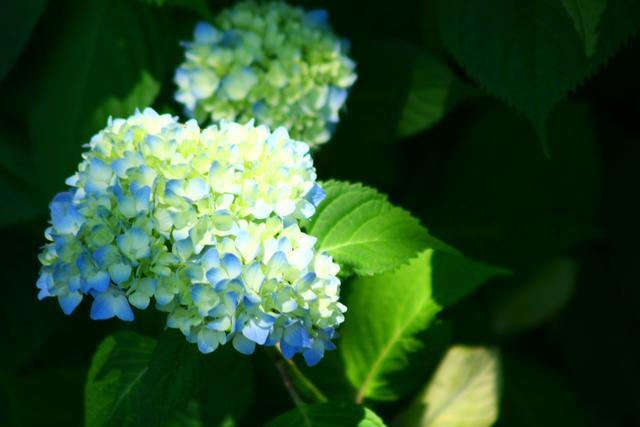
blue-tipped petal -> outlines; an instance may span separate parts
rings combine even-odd
[[[53,286],[53,276],[49,273],[42,273],[39,277],[36,283],[36,286],[39,290],[37,298],[40,300],[53,295],[49,291]]]
[[[281,272],[288,266],[288,261],[286,255],[281,251],[277,251],[271,258],[268,265],[269,273],[274,274]]]
[[[253,319],[248,321],[242,330],[242,334],[248,339],[256,343],[261,345],[265,343],[269,334],[269,329],[263,328],[257,325]]]
[[[324,346],[321,340],[315,339],[313,344],[311,348],[307,349],[303,352],[303,356],[308,366],[313,366],[320,362],[323,357],[324,353]]]
[[[99,271],[86,279],[88,291],[93,290],[98,292],[102,292],[106,291],[109,287],[110,281],[109,274],[103,271]]]
[[[221,265],[225,270],[229,278],[235,278],[239,276],[242,272],[242,264],[239,258],[233,254],[228,253],[224,255],[221,261]]]
[[[311,346],[313,341],[304,327],[299,324],[295,324],[290,326],[285,330],[284,334],[283,341],[292,346],[299,347],[307,348]]]
[[[51,222],[53,227],[58,233],[65,234],[70,233],[75,234],[83,221],[83,217],[79,213],[71,201],[73,201],[74,193],[70,191],[66,192],[58,193],[50,204]]]
[[[115,263],[109,267],[109,275],[111,276],[111,280],[118,285],[128,280],[130,276],[133,268],[129,265],[124,263]]]
[[[255,292],[259,292],[265,278],[265,276],[262,270],[261,264],[256,262],[250,265],[243,273],[243,279],[247,287]]]
[[[323,26],[328,24],[328,12],[324,9],[314,9],[306,13],[306,18],[309,22],[314,24]]]
[[[318,206],[321,201],[325,198],[326,194],[320,185],[316,183],[309,191],[305,196],[305,199],[313,204],[314,206]]]
[[[222,36],[220,32],[207,22],[198,22],[194,30],[194,37],[197,43],[215,43],[221,40]]]
[[[200,351],[201,352],[206,354],[215,351],[219,345],[218,334],[213,331],[205,329],[200,329],[197,335],[197,344]]]
[[[62,310],[66,315],[70,315],[80,303],[83,297],[79,292],[72,292],[65,295],[58,296],[58,301],[60,306]]]
[[[127,299],[124,293],[115,291],[108,291],[97,295],[95,298],[91,308],[90,317],[94,320],[102,320],[116,317],[126,321],[132,321],[134,316]]]
[[[232,343],[234,348],[239,352],[246,355],[250,355],[254,353],[256,343],[246,338],[242,335],[236,334],[233,339]]]
[[[202,255],[201,262],[205,270],[209,270],[213,268],[216,268],[220,266],[220,260],[218,252],[215,248],[210,248]]]
[[[287,344],[285,341],[281,341],[280,344],[280,349],[283,355],[286,359],[290,359],[294,357],[294,355],[300,351],[301,349],[298,347]]]
[[[232,323],[230,318],[228,317],[224,317],[210,322],[207,325],[208,328],[213,330],[220,331],[226,331],[230,328]]]
[[[222,269],[218,268],[213,268],[209,270],[208,270],[206,274],[207,279],[210,284],[215,287],[220,283],[221,283],[228,279],[226,274]]]

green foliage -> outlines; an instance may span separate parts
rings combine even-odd
[[[384,427],[385,425],[381,419],[374,413],[370,410],[362,406],[347,404],[325,403],[327,404],[308,405],[280,416],[267,424],[266,427]]]
[[[10,141],[19,136],[10,133],[4,129],[0,129],[0,191],[4,196],[0,201],[0,224],[9,224],[34,218],[43,213],[45,209],[45,203],[33,180],[29,175],[28,171],[33,169],[29,155],[23,150],[13,145]]]
[[[397,132],[397,137],[406,137],[418,134],[434,125],[442,119],[446,113],[454,107],[463,99],[473,93],[473,89],[468,86],[459,79],[449,67],[426,52],[418,50],[412,55],[403,55],[413,59],[413,63],[410,68],[411,74],[408,79],[410,85],[399,118]],[[395,50],[396,54],[402,53],[402,51]]]
[[[563,0],[563,4],[573,20],[576,31],[583,42],[586,55],[590,57],[595,54],[598,38],[598,27],[603,14],[607,5],[607,0]]]
[[[384,195],[371,188],[360,185],[334,181],[328,181],[323,186],[327,196],[319,207],[309,227],[309,233],[317,237],[319,250],[327,251],[342,266],[360,275],[368,275],[380,273],[396,268],[425,248],[439,246],[439,242],[428,235],[427,230],[407,212],[391,204]]]
[[[74,166],[80,159],[81,144],[88,142],[90,136],[104,126],[106,122],[96,128],[96,119],[103,115],[104,109],[113,106],[113,98],[122,100],[113,113],[131,110],[138,106],[131,102],[152,101],[158,88],[149,82],[147,75],[164,79],[164,74],[171,71],[171,65],[165,61],[177,47],[166,47],[169,24],[162,21],[165,17],[139,2],[91,0],[85,2],[61,5],[69,15],[59,25],[60,31],[51,41],[50,51],[45,60],[39,83],[39,94],[28,117],[33,145],[34,157],[39,180],[49,195],[61,189],[64,179],[73,172]]]
[[[444,43],[455,58],[471,75],[492,93],[508,102],[524,113],[532,122],[542,140],[546,144],[546,120],[555,105],[572,90],[605,63],[618,48],[636,29],[640,11],[636,1],[611,1],[604,15],[602,2],[587,1],[577,2],[538,0],[514,3],[508,0],[475,1],[441,0],[439,4],[439,22]],[[600,29],[600,43],[595,45],[595,30]]]
[[[38,0],[29,2],[20,0],[5,0],[0,5],[0,80],[1,82],[10,70],[24,48],[40,16],[44,10],[48,0]]]
[[[361,402],[366,398],[374,400],[395,400],[406,395],[421,383],[442,354],[451,337],[450,325],[436,321],[436,314],[444,307],[456,301],[496,274],[499,270],[468,260],[461,256],[427,250],[407,265],[391,273],[354,279],[350,284],[351,290],[346,301],[349,310],[348,319],[341,331],[343,336],[339,348],[348,378],[356,390],[356,401]]]
[[[561,105],[549,121],[549,142],[554,155],[549,159],[544,156],[526,122],[515,113],[506,109],[487,106],[470,120],[460,134],[460,143],[449,158],[441,178],[442,184],[441,197],[430,213],[431,227],[437,229],[441,238],[473,256],[511,267],[527,264],[532,260],[544,260],[595,237],[600,233],[596,224],[597,208],[601,193],[601,160],[592,130],[593,116],[586,105]]]
[[[25,427],[45,425],[207,427],[297,426],[434,427],[640,425],[637,336],[640,289],[637,285],[639,148],[640,3],[634,0],[402,0],[398,2],[292,1],[308,8],[325,7],[336,33],[350,40],[358,76],[332,141],[311,155],[328,196],[306,229],[340,263],[343,273],[341,300],[348,308],[333,350],[315,367],[288,365],[270,348],[245,358],[228,344],[205,356],[179,334],[165,331],[165,315],[137,312],[134,324],[89,321],[85,306],[69,317],[62,316],[55,300],[37,301],[35,283],[48,203],[79,161],[82,147],[108,120],[150,106],[164,113],[179,114],[172,78],[183,54],[179,42],[190,39],[196,22],[210,19],[233,2],[170,0],[4,1],[0,2],[0,215],[3,292],[0,307],[0,425]]]
[[[163,335],[160,341],[128,332],[123,332],[108,337],[101,344],[95,354],[87,380],[85,395],[86,426],[130,426],[137,425],[164,426],[169,418],[176,422],[194,419],[193,411],[209,426],[224,426],[243,415],[251,393],[251,387],[243,387],[242,380],[251,380],[250,369],[227,352],[221,352],[205,362],[194,347],[185,341],[181,335],[173,331]]]
[[[559,311],[568,301],[575,287],[577,268],[575,261],[569,258],[564,257],[550,261],[523,281],[496,298],[492,318],[493,327],[498,334],[506,334],[527,329],[542,324]]]
[[[471,347],[455,346],[449,350],[436,371],[429,385],[422,395],[402,418],[402,425],[408,427],[491,427],[497,419],[501,390],[501,371],[499,354],[495,350],[479,347]]]

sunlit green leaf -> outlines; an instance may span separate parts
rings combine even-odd
[[[385,196],[373,189],[361,185],[335,181],[330,181],[322,184],[327,196],[320,205],[309,228],[309,233],[318,238],[318,248],[331,254],[340,265],[361,275],[377,274],[396,268],[428,247],[438,246],[440,243],[429,235],[426,229],[406,211],[391,204]]]
[[[365,398],[380,400],[393,400],[420,384],[420,377],[437,358],[449,335],[447,330],[438,331],[432,336],[426,332],[435,321],[435,316],[441,307],[432,299],[431,278],[431,262],[433,251],[427,250],[409,264],[392,273],[356,279],[350,283],[351,291],[345,305],[349,307],[346,324],[341,328],[342,337],[339,347],[345,366],[348,378],[356,389],[356,400],[361,401]]]
[[[499,354],[494,350],[480,347],[455,346],[450,349],[440,364],[425,391],[402,418],[402,427],[489,427],[494,424],[498,417],[501,389],[501,371]]]
[[[381,419],[374,413],[363,406],[340,403],[323,403],[325,404],[306,405],[301,409],[297,409],[280,416],[268,423],[265,427],[384,427],[385,425]]]

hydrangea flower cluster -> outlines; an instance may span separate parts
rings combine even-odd
[[[176,118],[148,109],[129,118],[110,120],[107,127],[91,139],[77,173],[67,180],[70,190],[57,194],[50,205],[51,223],[45,234],[49,241],[39,257],[43,265],[37,284],[40,299],[56,296],[65,314],[70,314],[86,296],[93,300],[90,313],[92,319],[118,318],[129,321],[135,317],[131,306],[145,310],[153,298],[156,308],[168,313],[167,327],[177,328],[205,354],[230,341],[239,352],[251,354],[256,345],[278,345],[288,359],[300,352],[310,366],[320,361],[326,349],[334,349],[331,339],[346,309],[339,301],[338,265],[328,255],[314,250],[315,238],[299,230],[298,221],[310,218],[324,195],[318,184],[307,144],[291,139],[283,127],[271,133],[267,127],[227,122],[201,130],[194,119],[182,125]]]
[[[308,11],[279,2],[257,3],[248,0],[220,13],[212,25],[203,22],[196,25],[193,42],[185,43],[186,61],[176,70],[175,81],[177,85],[176,100],[185,106],[185,114],[201,122],[227,120],[242,122],[255,118],[257,122],[272,127],[285,126],[294,138],[302,140],[314,147],[328,140],[339,119],[339,112],[345,103],[349,89],[356,80],[355,64],[347,55],[349,43],[336,37],[329,27],[326,10]]]

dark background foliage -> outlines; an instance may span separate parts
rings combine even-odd
[[[640,352],[639,207],[640,185],[640,40],[636,35],[640,14],[633,1],[610,0],[598,22],[596,42],[579,35],[560,1],[413,0],[358,2],[331,0],[304,2],[305,7],[326,7],[336,32],[350,39],[359,76],[334,139],[315,155],[320,178],[363,182],[387,193],[395,204],[410,210],[437,237],[477,259],[512,269],[512,277],[495,279],[468,298],[447,309],[443,317],[452,322],[454,342],[495,345],[503,351],[504,388],[499,426],[640,426]],[[53,300],[36,301],[37,256],[47,219],[47,204],[80,159],[81,145],[105,124],[108,115],[126,115],[148,104],[164,112],[181,113],[172,99],[172,72],[182,59],[178,41],[189,39],[194,23],[229,5],[230,1],[136,0],[2,0],[0,7],[0,225],[1,236],[0,351],[0,426],[81,425],[84,419],[83,390],[92,355],[103,337],[125,326],[116,321],[91,322],[84,304],[70,318],[63,315]],[[234,410],[241,425],[259,425],[293,406],[265,355],[243,360],[241,371],[254,370],[231,386],[230,392],[253,394],[251,406]],[[147,313],[132,326],[145,335],[159,336],[162,320]],[[384,419],[407,402],[394,402],[377,407]]]

